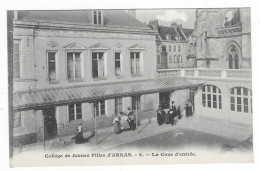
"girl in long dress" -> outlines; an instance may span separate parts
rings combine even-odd
[[[116,115],[113,121],[114,126],[114,130],[115,134],[119,134],[121,132],[120,125],[120,117],[119,119],[118,115]]]
[[[121,116],[121,121],[123,128],[123,130],[128,130],[130,127],[128,121],[128,116],[125,114],[123,114],[122,118]]]
[[[82,124],[79,124],[77,130],[77,134],[75,138],[75,143],[82,143],[84,140],[82,129]]]
[[[159,105],[157,112],[157,121],[159,126],[162,125],[162,111],[160,106]]]
[[[128,121],[130,126],[130,130],[134,131],[136,128],[135,117],[131,112],[128,117]]]

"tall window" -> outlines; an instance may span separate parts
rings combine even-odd
[[[229,46],[227,50],[228,57],[229,69],[239,69],[239,57],[238,48],[234,45],[233,44]]]
[[[13,128],[18,128],[22,126],[21,121],[22,123],[21,118],[21,112],[14,112],[13,115]]]
[[[94,104],[95,112],[96,116],[105,115],[105,100],[101,100],[103,101],[95,102]]]
[[[171,52],[171,45],[169,45],[169,52]]]
[[[81,78],[81,60],[80,53],[78,52],[68,52],[67,55],[67,65],[68,79],[77,79]]]
[[[180,55],[174,55],[174,63],[182,63],[182,56]]]
[[[94,52],[96,53],[92,53],[92,70],[93,78],[104,77],[105,75],[105,69],[104,54],[103,52]]]
[[[222,109],[222,100],[221,93],[220,89],[213,85],[205,85],[207,86],[203,86],[202,91],[202,103],[203,107],[213,108],[218,109]]]
[[[173,56],[171,55],[169,55],[169,62],[170,64],[173,63]]]
[[[49,81],[56,80],[56,52],[47,52],[48,68],[48,75]]]
[[[173,57],[174,63],[177,63],[177,56],[175,54]]]
[[[178,52],[181,52],[181,45],[178,45]]]
[[[115,98],[115,113],[118,114],[122,111],[122,97],[117,97],[119,98]]]
[[[157,54],[157,64],[161,64],[161,55],[159,54]]]
[[[176,52],[176,45],[173,45],[173,51]]]
[[[241,112],[248,113],[252,113],[252,91],[246,88],[239,87],[235,87],[230,90],[230,103],[231,111]]]
[[[102,24],[102,20],[103,16],[102,15],[102,11],[93,11],[93,16],[94,24],[101,25]]]
[[[20,78],[20,41],[16,40],[13,43],[13,78]]]
[[[77,120],[82,119],[82,104],[80,103],[76,104],[72,104],[68,106],[69,110],[69,122],[74,121],[72,120]]]
[[[132,96],[132,110],[136,110],[136,108],[139,109],[141,108],[141,96]]]
[[[132,75],[136,75],[141,74],[140,61],[140,52],[132,52],[130,53],[131,65],[131,73]]]
[[[120,52],[116,52],[115,55],[115,72],[116,76],[118,76],[122,75],[121,62],[121,53]]]

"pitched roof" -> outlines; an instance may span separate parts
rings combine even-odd
[[[50,11],[46,10],[42,11],[43,10],[39,10],[31,11],[27,10],[25,11],[18,11],[18,14],[19,20],[24,21],[46,22],[55,23],[73,23],[84,24],[88,25],[92,24],[92,10],[59,10],[54,11],[54,10]],[[124,27],[139,28],[143,28],[150,29],[146,25],[133,17],[129,14],[123,10],[101,10],[103,11],[104,21],[104,26],[115,26]]]
[[[188,37],[193,33],[194,29],[186,29],[184,28],[182,29],[184,33],[186,36],[187,37]]]
[[[34,91],[20,92],[15,92],[13,96],[13,106],[14,110],[27,110],[45,107],[51,106],[62,105],[67,105],[73,103],[87,102],[91,102],[96,101],[102,99],[109,99],[117,97],[122,97],[136,95],[147,94],[184,89],[195,87],[202,84],[195,84],[190,82],[183,78],[179,77],[162,77],[162,78],[142,80],[129,81],[108,83],[103,83],[88,85],[68,86],[64,87],[43,89]]]
[[[180,36],[182,40],[186,40],[185,37],[186,36],[187,37],[192,33],[193,29],[188,29],[182,28],[182,31],[181,31],[179,27],[177,27],[177,29],[172,28],[174,27],[159,26],[158,28],[158,32],[162,40],[167,40],[166,37],[167,34],[171,35],[171,40],[177,41],[176,40],[176,36]],[[183,35],[184,32],[185,36]],[[183,31],[183,33],[182,32]]]

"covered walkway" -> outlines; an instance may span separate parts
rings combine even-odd
[[[167,77],[165,78],[161,78],[145,80],[130,81],[122,82],[118,82],[98,84],[84,85],[62,87],[56,88],[40,89],[33,91],[14,92],[13,97],[13,109],[18,111],[29,110],[39,110],[42,108],[53,106],[68,105],[68,104],[77,103],[89,102],[90,103],[102,99],[109,99],[117,97],[122,97],[154,93],[172,91],[183,89],[189,89],[203,84],[195,84],[188,81],[184,78],[178,77]]]

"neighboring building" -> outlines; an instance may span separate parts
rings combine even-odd
[[[190,96],[195,108],[195,115],[198,116],[212,118],[222,121],[226,121],[232,123],[238,123],[244,125],[248,125],[252,127],[252,105],[252,82],[251,59],[251,31],[250,22],[251,18],[250,13],[250,8],[227,9],[198,9],[196,12],[195,30],[190,37],[190,43],[193,43],[196,51],[196,69],[186,69],[158,70],[158,75],[175,75],[180,77],[184,77],[195,83],[203,83],[205,85],[191,91],[191,96]]]
[[[173,68],[178,68],[195,67],[195,57],[190,55],[193,45],[194,44],[189,42],[190,37],[193,31],[193,29],[188,29],[182,28],[181,24],[177,25],[177,23],[173,22],[170,27],[162,26],[158,24],[158,20],[150,20],[148,26],[150,27],[156,31],[158,32],[157,39],[157,67],[158,69]]]
[[[14,146],[41,141],[44,135],[45,139],[50,139],[54,137],[74,134],[78,123],[83,123],[83,131],[91,131],[112,126],[113,115],[126,110],[127,107],[132,107],[139,120],[155,117],[158,104],[169,103],[169,99],[165,99],[163,92],[191,88],[197,86],[181,78],[156,78],[156,32],[134,18],[136,12],[129,9],[130,15],[123,10],[78,10],[76,11],[19,11],[15,12],[13,23],[14,54],[13,59],[13,73],[14,93],[13,97],[14,119],[13,128],[14,138]],[[177,53],[182,53],[186,47],[186,37],[181,35],[176,46],[181,45],[181,50]]]
[[[194,34],[197,39],[196,47],[197,45],[197,64],[198,68],[211,68],[234,69],[251,69],[251,25],[250,21],[251,17],[249,8],[237,8],[231,9],[225,8],[227,9],[198,9],[196,12],[196,20]]]

